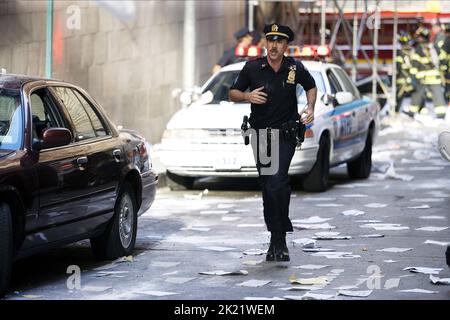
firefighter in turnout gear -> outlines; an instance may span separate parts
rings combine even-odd
[[[397,72],[396,81],[397,86],[396,107],[395,111],[399,112],[404,97],[409,95],[414,89],[411,74],[412,63],[411,60],[412,51],[411,50],[412,40],[409,34],[405,31],[401,31],[398,37],[399,42],[401,46],[401,49],[398,53],[396,59],[396,68]]]
[[[440,49],[439,53],[440,69],[444,83],[444,89],[446,101],[450,108],[450,23],[444,26],[445,34],[445,39],[440,42]]]
[[[431,94],[433,102],[434,108],[430,113],[440,118],[444,118],[446,111],[446,105],[442,88],[441,74],[434,64],[431,57],[429,42],[430,31],[427,28],[421,27],[416,30],[417,42],[412,58],[412,63],[411,74],[415,79],[417,86],[412,96],[411,105],[409,111],[414,114],[421,112],[420,107],[425,101],[427,93]],[[428,113],[425,107],[421,113]]]

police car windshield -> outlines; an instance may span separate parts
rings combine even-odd
[[[223,101],[229,101],[229,91],[231,87],[234,83],[239,74],[240,70],[235,70],[233,71],[221,72],[215,76],[203,91],[204,92],[211,91],[214,97],[210,104],[217,104]],[[318,92],[325,92],[325,87],[323,79],[321,73],[317,71],[309,71],[315,80]],[[297,87],[297,96],[299,97],[299,101],[306,101],[306,95],[302,87],[299,84]]]

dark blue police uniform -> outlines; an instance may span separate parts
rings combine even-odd
[[[266,57],[246,62],[232,88],[244,92],[249,88],[252,91],[263,86],[267,96],[267,101],[263,104],[251,104],[251,112],[249,123],[253,129],[280,129],[282,125],[291,120],[295,121],[299,119],[296,91],[297,84],[299,84],[307,91],[315,87],[314,79],[301,62],[289,57],[283,57],[281,68],[276,73],[269,64]],[[295,137],[285,137],[280,133],[279,150],[279,166],[277,172],[272,175],[261,175],[261,164],[258,158],[256,162],[263,196],[264,216],[267,228],[272,233],[271,246],[273,245],[274,238],[283,240],[285,245],[285,233],[293,230],[289,215],[289,207],[291,190],[288,172],[289,166],[295,151],[297,141]],[[271,261],[269,257],[270,249],[266,260]]]

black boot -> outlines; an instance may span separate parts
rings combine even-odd
[[[271,240],[270,245],[268,250],[267,253],[266,257],[266,261],[273,262],[271,261],[275,261],[275,256],[274,243],[271,238]]]
[[[275,251],[274,249],[275,255],[275,261],[286,262],[286,261],[290,261],[289,252],[286,243],[285,237],[281,238],[283,239],[278,239],[275,243]]]

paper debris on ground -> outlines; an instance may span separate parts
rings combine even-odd
[[[272,282],[271,280],[257,280],[253,279],[251,280],[250,280],[243,282],[239,284],[237,284],[238,286],[251,287],[260,287]]]
[[[448,227],[439,227],[433,226],[430,226],[426,227],[417,228],[414,230],[422,231],[426,231],[435,232],[442,231],[448,229]]]
[[[261,228],[265,226],[264,224],[238,224],[237,227],[242,228]]]
[[[365,238],[381,238],[385,236],[381,234],[367,234],[365,235],[361,235],[358,237]]]
[[[262,263],[264,261],[262,260],[246,260],[241,263],[244,265],[254,266]]]
[[[335,290],[347,290],[358,289],[358,286],[354,285],[345,285],[341,286],[333,288]]]
[[[325,223],[321,224],[294,224],[293,227],[299,230],[304,230],[302,229],[310,230],[329,229],[335,229],[336,227],[331,225],[328,223]]]
[[[303,201],[334,201],[337,199],[333,197],[306,197],[308,198],[304,198]]]
[[[204,210],[199,212],[201,213],[199,214],[204,215],[222,215],[227,214],[230,212],[227,210]]]
[[[340,213],[343,214],[345,216],[358,216],[363,215],[366,213],[363,211],[357,210],[353,210],[354,209],[350,210],[346,210]]]
[[[423,243],[426,244],[433,244],[443,246],[449,246],[450,244],[450,242],[444,242],[431,240],[427,240]]]
[[[431,196],[440,198],[442,197],[446,198],[444,197],[450,197],[450,194],[449,193],[438,190],[433,190],[435,191],[430,191],[426,193],[430,195],[431,195]]]
[[[334,295],[326,294],[321,294],[311,293],[309,292],[307,293],[301,297],[301,300],[327,300],[331,299],[335,297]]]
[[[219,270],[215,270],[213,271],[207,271],[199,272],[199,274],[204,275],[225,276],[226,275],[248,275],[248,271],[244,270],[229,271]]]
[[[338,295],[353,297],[367,297],[374,291],[370,290],[354,291],[351,290],[339,290],[338,293]]]
[[[341,233],[340,232],[324,231],[322,232],[318,232],[314,233],[314,235],[319,237],[324,236],[337,236]]]
[[[444,220],[447,218],[443,216],[430,215],[432,216],[422,216],[418,217],[421,219],[428,220]]]
[[[329,259],[334,259],[353,258],[358,258],[362,257],[359,255],[355,255],[351,252],[315,252],[317,253],[313,253],[312,256],[323,257],[325,257]]]
[[[293,275],[289,277],[289,279],[290,283],[304,285],[326,285],[330,282],[328,278],[323,276],[319,277],[311,278],[298,278],[294,275]]]
[[[180,262],[171,262],[159,261],[155,261],[151,263],[150,266],[155,267],[160,267],[167,268],[174,267],[180,264]]]
[[[316,204],[317,207],[342,207],[345,205],[341,204],[329,203],[331,204]]]
[[[240,217],[236,217],[228,216],[224,216],[226,217],[222,217],[221,220],[225,222],[231,222],[236,221],[242,218]]]
[[[395,263],[398,261],[392,260],[384,260],[385,263]]]
[[[389,179],[387,178],[393,179],[400,180],[408,182],[414,180],[414,176],[405,174],[400,174],[396,173],[394,167],[393,163],[392,161],[389,167],[385,173],[376,173],[372,176],[377,179],[382,180]]]
[[[388,206],[388,204],[378,203],[371,203],[364,205],[365,207],[372,208],[383,208]]]
[[[324,248],[318,247],[316,248],[303,248],[302,251],[305,252],[333,252],[337,250],[329,248]]]
[[[362,223],[380,223],[383,221],[379,220],[375,220],[371,219],[373,220],[355,220],[355,222]]]
[[[126,276],[123,274],[127,274],[130,272],[128,271],[100,271],[94,276],[99,277],[103,277],[118,278],[122,278]]]
[[[191,226],[187,227],[184,227],[179,230],[188,231],[197,231],[206,232],[210,231],[210,228],[204,227],[200,227]]]
[[[197,194],[184,194],[184,198],[188,200],[201,200],[203,196],[206,196],[209,192],[208,188],[207,190],[206,188],[205,190]]]
[[[386,280],[386,281],[384,285],[384,289],[387,290],[394,288],[398,288],[400,284],[400,278],[393,278]]]
[[[197,278],[194,277],[167,277],[169,278],[165,279],[165,282],[176,284],[183,284],[193,280]]]
[[[348,195],[343,195],[343,197],[348,198],[364,198],[369,196],[365,194],[346,194]]]
[[[311,291],[320,290],[324,288],[323,286],[305,285],[295,285],[295,286],[284,288],[280,288],[280,290],[289,291]]]
[[[450,278],[444,278],[434,277],[434,276],[430,274],[430,280],[433,284],[446,285],[450,285]]]
[[[25,294],[21,296],[27,299],[38,299],[42,297],[43,296],[37,295]]]
[[[202,249],[214,251],[218,251],[221,252],[235,250],[235,248],[226,247],[216,246],[209,246],[205,247],[199,247]]]
[[[251,255],[253,256],[262,255],[266,253],[266,251],[259,249],[249,249],[243,252],[244,255]]]
[[[159,291],[144,290],[146,291],[138,291],[134,293],[138,294],[142,294],[145,295],[161,297],[162,296],[174,295],[178,293],[169,292]]]
[[[179,273],[179,271],[173,271],[171,272],[164,273],[161,275],[165,276],[174,275]]]
[[[276,297],[259,297],[256,296],[252,297],[244,297],[243,300],[251,300],[249,301],[258,300],[285,300],[285,299],[278,297],[274,296]]]
[[[318,270],[329,267],[331,266],[327,265],[319,265],[307,264],[309,265],[305,265],[295,266],[291,268],[298,269],[314,270]]]
[[[399,253],[408,252],[406,251],[411,251],[414,249],[412,248],[403,248],[391,247],[389,248],[379,249],[375,251],[382,252]]]
[[[431,208],[430,205],[424,204],[425,205],[414,206],[406,207],[409,209],[429,209]]]
[[[399,290],[398,291],[398,292],[411,293],[417,293],[432,294],[436,294],[440,292],[436,291],[433,291],[421,289],[416,288],[416,289]]]
[[[113,288],[111,287],[113,286],[109,286],[91,285],[86,285],[81,288],[82,291],[95,292],[102,292],[106,291]]]
[[[443,198],[418,198],[414,199],[411,199],[412,202],[440,202],[446,200]]]
[[[133,262],[134,260],[132,255],[128,256],[125,256],[117,259],[112,262],[113,263],[118,263]]]
[[[294,245],[295,246],[297,245],[302,247],[305,248],[312,248],[316,247],[316,241],[312,239],[308,238],[299,238],[301,239],[296,239],[292,240],[292,242]]]
[[[360,225],[361,228],[372,228],[376,230],[385,231],[390,231],[388,230],[395,231],[406,230],[410,228],[406,226],[402,226],[401,224],[392,224],[374,223],[370,223],[368,224]]]
[[[313,239],[318,240],[348,240],[353,238],[350,236],[314,236]]]
[[[301,219],[291,220],[292,223],[298,223],[303,224],[301,223],[310,224],[319,224],[333,219],[331,218],[322,218],[318,216],[313,216],[306,219]]]
[[[420,267],[408,267],[403,269],[403,270],[408,271],[415,273],[419,273],[435,275],[439,274],[443,269],[442,268],[438,268]]]

